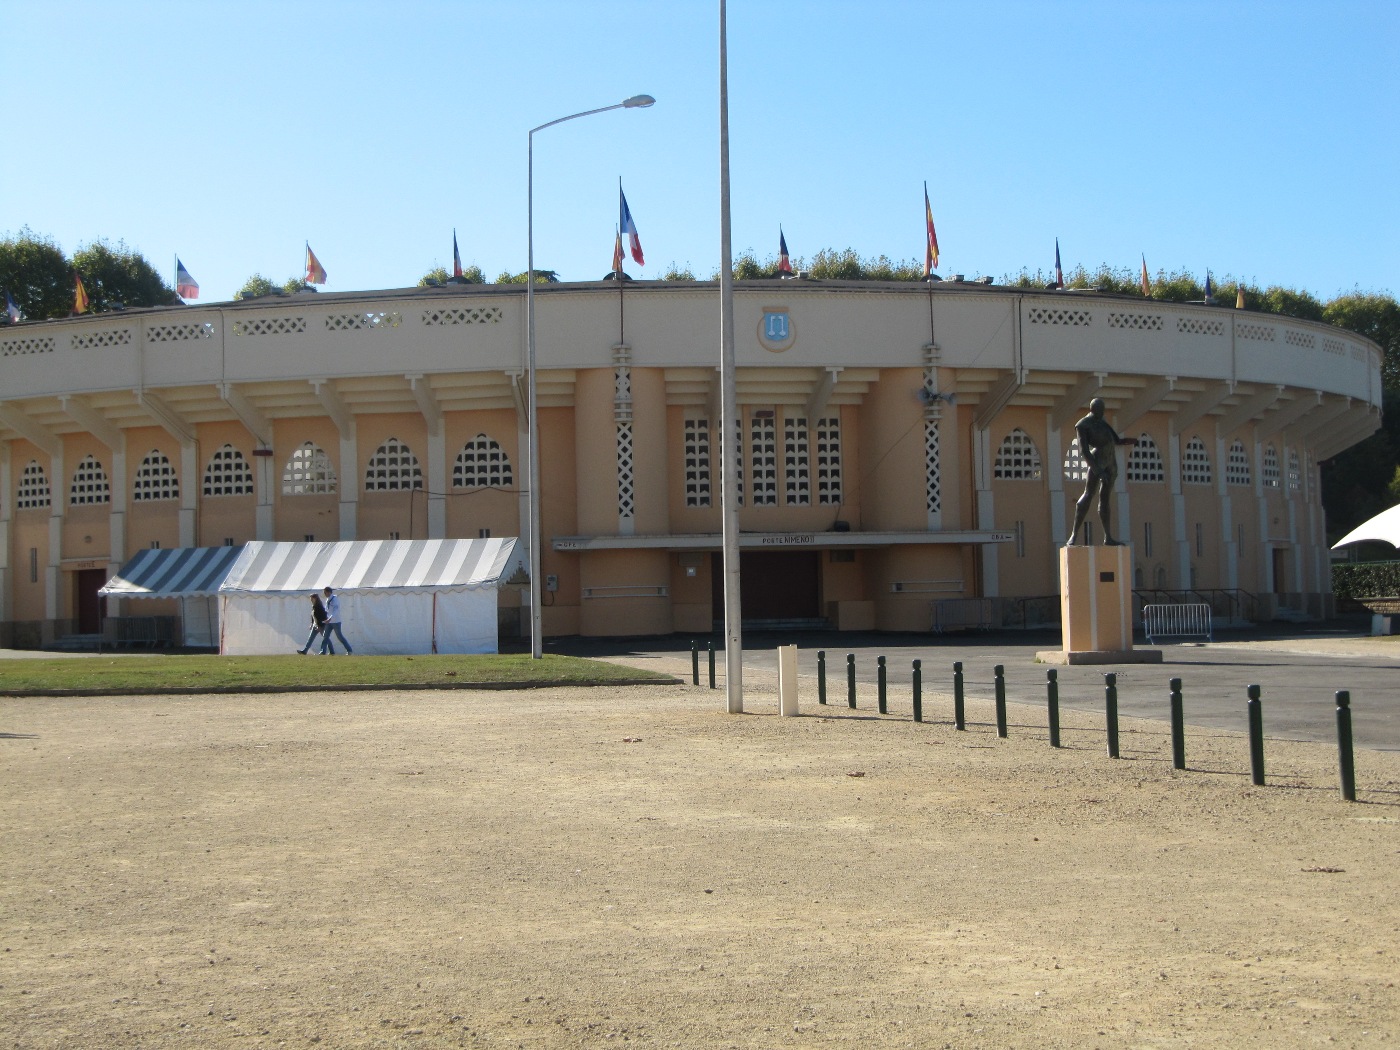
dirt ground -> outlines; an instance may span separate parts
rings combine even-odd
[[[996,738],[990,703],[970,701],[968,732],[953,730],[947,698],[926,693],[928,724],[803,701],[803,718],[778,719],[770,683],[755,675],[745,716],[724,715],[722,694],[686,686],[499,692],[0,700],[0,786],[5,840],[0,862],[0,1047],[1011,1047],[1384,1047],[1400,1043],[1400,753],[1358,752],[1359,804],[1339,800],[1334,748],[1269,742],[1267,787],[1251,786],[1245,740],[1233,734],[1189,731],[1187,772],[1173,772],[1164,724],[1125,722],[1120,761],[1105,757],[1101,719],[1067,712],[1064,749],[1049,749],[1040,708],[1011,706],[1011,739]]]

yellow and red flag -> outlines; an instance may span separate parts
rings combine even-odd
[[[930,276],[939,261],[939,247],[929,200],[926,181],[924,187],[927,241],[924,277]]]
[[[306,245],[306,266],[305,281],[309,284],[325,284],[327,280],[326,272],[309,246],[309,241]]]
[[[75,299],[74,312],[78,314],[87,313],[90,309],[90,302],[80,275],[75,274]]]
[[[1141,289],[1144,297],[1151,297],[1150,281],[1145,261],[1145,253],[1142,257],[1141,278]]]

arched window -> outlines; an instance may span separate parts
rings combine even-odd
[[[365,478],[365,491],[385,491],[414,490],[423,488],[422,473],[419,462],[409,447],[394,437],[390,437],[378,448],[370,459]]]
[[[1262,484],[1268,488],[1280,488],[1280,471],[1277,451],[1273,445],[1267,445],[1264,451],[1261,472]]]
[[[453,471],[453,486],[459,488],[508,488],[513,486],[513,472],[508,456],[498,443],[483,433],[478,435],[463,447],[456,458]]]
[[[1187,443],[1183,452],[1182,479],[1184,483],[1209,484],[1212,480],[1212,469],[1208,451],[1203,440],[1198,436],[1193,436]]]
[[[1018,427],[1012,430],[1001,443],[994,465],[993,477],[999,479],[1028,480],[1039,480],[1042,476],[1042,467],[1040,454],[1032,439],[1025,431]]]
[[[1137,440],[1137,444],[1130,449],[1127,467],[1127,478],[1128,482],[1147,483],[1162,483],[1165,479],[1164,464],[1157,445],[1149,434],[1142,433]]]
[[[88,455],[79,464],[72,477],[69,500],[70,505],[84,505],[105,504],[110,502],[110,488],[108,478],[102,465],[92,455]]]
[[[284,471],[282,486],[283,495],[334,494],[337,490],[337,476],[326,453],[313,442],[308,441],[293,452]]]
[[[1250,465],[1248,455],[1242,441],[1236,439],[1231,445],[1228,453],[1227,470],[1227,484],[1236,485],[1249,485],[1251,481]]]
[[[1088,474],[1088,468],[1081,455],[1079,437],[1075,436],[1072,440],[1063,462],[1063,473],[1066,480],[1076,482],[1083,482],[1087,480]]]
[[[213,453],[205,471],[202,488],[203,496],[229,496],[250,495],[254,494],[254,482],[250,467],[240,451],[227,443]]]
[[[1287,452],[1288,464],[1288,489],[1292,492],[1299,491],[1301,483],[1301,470],[1299,457],[1296,449],[1289,448]]]
[[[171,500],[179,498],[179,484],[175,470],[167,457],[158,450],[152,450],[145,458],[136,472],[133,491],[133,501]]]
[[[18,509],[28,509],[49,507],[51,503],[49,481],[44,467],[32,459],[23,470],[17,492],[16,504]]]

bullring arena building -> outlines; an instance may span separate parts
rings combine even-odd
[[[1382,351],[1361,337],[1325,325],[1201,304],[1175,304],[1095,292],[1029,291],[961,281],[917,284],[792,280],[736,283],[743,596],[746,621],[920,632],[966,619],[1026,622],[1036,601],[1058,593],[1056,547],[1066,540],[1083,477],[1073,428],[1094,396],[1107,400],[1109,422],[1138,445],[1122,449],[1113,527],[1129,543],[1139,596],[1213,601],[1219,612],[1250,618],[1325,616],[1331,596],[1318,464],[1379,427]],[[279,295],[223,304],[132,310],[0,328],[0,643],[36,645],[100,630],[98,588],[142,548],[215,547],[257,540],[417,539],[528,535],[525,287],[451,284],[394,291]],[[611,636],[710,631],[720,615],[719,302],[716,283],[637,282],[540,285],[536,296],[545,634]],[[518,585],[499,594],[505,633],[528,632],[528,594]],[[132,601],[110,600],[105,616],[119,621]]]

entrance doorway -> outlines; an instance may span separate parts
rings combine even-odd
[[[107,580],[107,572],[102,569],[84,569],[75,572],[75,605],[78,634],[97,634],[101,632],[102,599],[97,592]]]
[[[1271,550],[1272,560],[1272,591],[1276,594],[1281,594],[1287,592],[1287,550],[1282,548],[1275,548]]]
[[[741,614],[743,621],[820,619],[820,550],[740,551],[741,581]],[[719,551],[711,555],[713,619],[724,620],[723,556]]]

